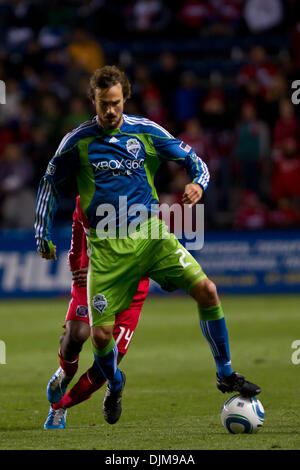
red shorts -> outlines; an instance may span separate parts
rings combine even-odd
[[[120,312],[116,315],[116,319],[114,328],[113,335],[118,346],[118,350],[123,354],[126,354],[129,345],[138,322],[144,302],[149,290],[149,278],[145,277],[142,277],[139,284],[137,291],[129,308]],[[87,291],[85,287],[78,287],[74,285],[72,287],[72,297],[70,301],[68,310],[65,321],[73,320],[82,321],[89,324],[89,319],[87,303]]]

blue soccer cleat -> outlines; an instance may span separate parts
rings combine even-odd
[[[50,403],[56,403],[60,401],[65,394],[66,392],[67,387],[72,378],[68,378],[63,370],[60,366],[57,371],[54,373],[49,382],[47,386],[47,398]]]
[[[47,419],[44,425],[44,429],[65,429],[66,425],[66,417],[67,409],[61,408],[57,409],[59,410],[54,410],[50,404],[50,407]]]

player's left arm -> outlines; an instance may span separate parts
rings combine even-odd
[[[195,205],[201,198],[208,185],[210,176],[208,168],[206,164],[194,151],[190,146],[172,136],[162,128],[156,130],[156,135],[152,137],[153,142],[158,155],[161,161],[167,160],[174,161],[186,170],[191,178],[191,183],[187,184],[182,198],[182,202],[191,206]]]
[[[42,258],[56,260],[56,247],[52,242],[52,230],[53,222],[64,187],[66,181],[70,179],[76,181],[75,174],[78,164],[78,158],[77,151],[72,148],[56,154],[49,162],[45,175],[42,178],[39,185],[36,202],[35,215],[35,236],[37,243],[37,251]]]

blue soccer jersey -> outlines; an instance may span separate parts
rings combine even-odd
[[[108,130],[103,128],[99,125],[97,116],[81,125],[66,135],[62,140],[54,156],[49,163],[46,172],[40,183],[37,197],[35,229],[39,249],[43,250],[45,243],[51,240],[51,233],[54,217],[65,182],[70,179],[76,183],[80,197],[82,209],[89,222],[91,228],[95,228],[101,217],[98,209],[101,205],[108,204],[114,207],[116,227],[120,227],[125,214],[120,213],[120,198],[127,197],[127,209],[136,205],[143,205],[149,213],[153,213],[153,206],[158,204],[158,198],[154,183],[154,175],[162,162],[171,160],[176,162],[187,171],[192,181],[199,184],[205,190],[209,181],[209,172],[207,166],[201,158],[197,156],[190,146],[175,138],[161,126],[145,118],[123,114],[123,125],[118,129]],[[131,222],[137,215],[128,211],[127,223]]]

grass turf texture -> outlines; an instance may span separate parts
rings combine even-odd
[[[46,397],[46,386],[50,377],[58,366],[57,349],[68,300],[18,301],[0,302],[1,339],[6,343],[6,365],[0,365],[1,386],[0,393],[0,449],[98,449],[115,450],[150,449],[155,450],[228,449],[300,449],[300,430],[299,426],[300,406],[299,397],[300,367],[291,363],[292,341],[300,339],[299,322],[299,296],[224,297],[222,300],[229,330],[233,368],[261,386],[263,391],[259,397],[265,409],[265,425],[257,435],[230,435],[219,422],[222,403],[230,396],[221,394],[215,387],[215,367],[208,345],[202,335],[198,322],[196,306],[188,297],[168,296],[164,298],[149,297],[145,303],[141,318],[129,351],[120,367],[128,374],[123,400],[123,413],[119,422],[112,426],[105,422],[102,413],[103,389],[97,391],[91,399],[69,410],[67,416],[67,428],[63,430],[44,430],[43,426],[49,407]],[[79,370],[72,383],[88,368],[92,360],[91,346],[88,340],[81,354]]]

